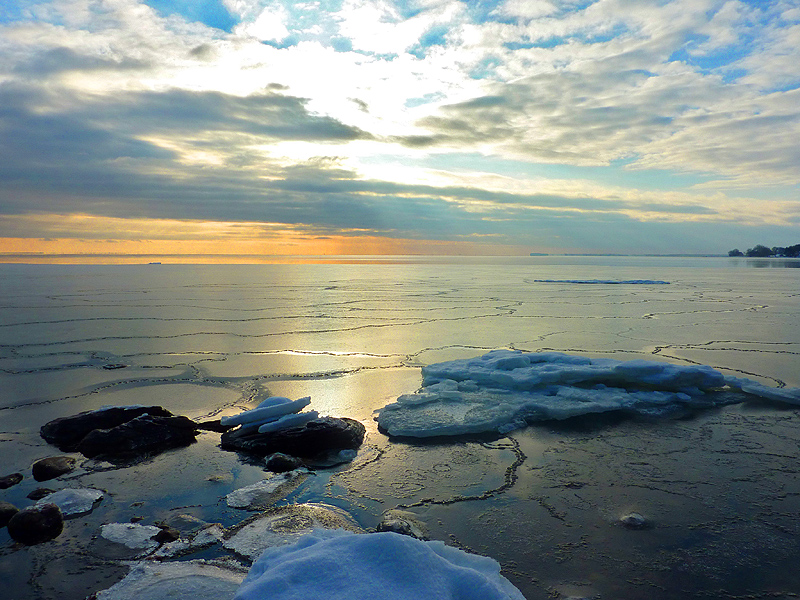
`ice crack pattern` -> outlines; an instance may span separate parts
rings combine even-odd
[[[796,513],[800,510],[799,421],[795,408],[755,402],[719,407],[687,419],[630,422],[610,416],[537,423],[501,437],[418,441],[386,438],[378,429],[374,412],[421,387],[423,366],[478,357],[498,348],[627,361],[644,360],[683,366],[708,365],[727,377],[748,377],[768,387],[799,387],[797,356],[800,351],[799,269],[730,270],[707,263],[690,267],[643,261],[583,264],[577,259],[570,263],[347,265],[267,265],[243,267],[32,267],[8,269],[0,280],[1,447],[11,463],[28,464],[44,454],[37,428],[50,419],[110,404],[154,403],[199,420],[240,413],[272,395],[296,398],[311,396],[319,413],[355,417],[368,427],[368,439],[355,461],[329,476],[312,477],[287,502],[327,502],[349,510],[365,528],[374,528],[384,510],[404,506],[427,523],[432,537],[497,559],[528,600],[574,595],[672,600],[677,584],[683,597],[733,596],[766,592],[758,581],[771,581],[770,594],[796,590],[788,565],[798,561]],[[142,487],[96,509],[96,520],[143,500],[145,510],[191,510],[215,520],[220,496],[263,477],[259,467],[220,455],[212,434],[205,434],[194,448],[135,468]],[[85,487],[107,488],[128,474],[86,468],[73,477]],[[20,568],[20,576],[45,586],[57,578],[44,561]],[[619,517],[632,511],[645,515],[650,528],[632,532],[619,524]],[[586,285],[576,281],[665,282]]]

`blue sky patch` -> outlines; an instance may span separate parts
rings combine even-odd
[[[230,32],[238,22],[228,11],[220,1],[216,0],[143,0],[143,3],[149,6],[164,16],[179,15],[192,22],[199,22],[211,27],[225,31]]]

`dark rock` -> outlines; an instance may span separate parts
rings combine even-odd
[[[53,479],[70,472],[75,468],[76,459],[68,456],[55,456],[42,459],[33,464],[32,471],[34,479],[39,482]]]
[[[219,433],[223,433],[232,429],[236,425],[222,425],[220,419],[198,422],[196,427],[201,430],[211,431]]]
[[[179,530],[164,524],[157,525],[162,530],[150,538],[160,544],[172,542],[178,540],[181,535]]]
[[[429,539],[427,528],[425,525],[415,514],[397,509],[392,509],[387,511],[382,515],[382,519],[376,529],[379,532],[393,532],[423,540]]]
[[[0,528],[5,527],[9,521],[19,510],[17,507],[10,503],[4,501],[0,501]]]
[[[242,451],[265,456],[278,452],[298,457],[309,458],[338,449],[356,449],[363,443],[365,428],[360,422],[347,418],[321,417],[303,425],[263,434],[255,432],[243,434],[236,430],[223,433],[221,437],[221,448]]]
[[[636,529],[636,530],[649,528],[651,524],[643,515],[634,512],[625,515],[620,518],[619,521],[623,526],[629,529]]]
[[[98,429],[109,429],[123,424],[143,414],[164,417],[172,416],[172,413],[161,407],[157,406],[142,407],[138,406],[119,406],[84,412],[68,417],[59,418],[49,422],[40,428],[40,436],[63,451],[75,450],[82,439],[92,431]]]
[[[278,452],[273,454],[266,459],[266,468],[270,471],[277,473],[281,473],[291,471],[303,466],[304,464],[299,458]]]
[[[48,488],[38,488],[28,493],[27,498],[32,500],[37,501],[53,493],[56,491]]]
[[[61,511],[57,505],[48,502],[48,504],[36,505],[26,508],[16,513],[9,521],[7,525],[9,534],[14,540],[28,545],[38,544],[55,538],[63,531],[63,517]]]
[[[78,450],[87,457],[92,458],[98,456],[125,458],[157,453],[173,448],[185,446],[194,442],[197,434],[196,424],[192,420],[182,416],[155,416],[146,414],[110,429],[95,429],[85,436],[78,446]]]
[[[19,483],[23,480],[23,475],[20,473],[14,473],[6,476],[0,477],[0,489],[7,489]]]

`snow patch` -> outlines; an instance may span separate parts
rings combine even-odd
[[[430,598],[441,600],[524,600],[523,596],[510,582],[500,575],[500,565],[493,559],[464,552],[438,541],[427,542],[391,532],[360,535],[341,530],[323,531],[315,530],[292,544],[267,549],[254,564],[233,600],[283,600],[307,598],[323,598],[327,600],[350,600],[354,598],[368,598],[372,600],[415,600]]]

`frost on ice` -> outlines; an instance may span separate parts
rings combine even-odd
[[[679,413],[687,408],[702,408],[743,400],[739,397],[709,393],[725,389],[740,391],[767,399],[800,405],[800,388],[772,388],[751,380],[725,376],[709,366],[697,365],[684,366],[643,360],[621,361],[610,359],[593,359],[553,352],[531,352],[496,350],[479,357],[433,364],[422,369],[423,383],[419,392],[402,396],[379,411],[378,426],[389,435],[423,437],[491,432],[504,433],[534,421],[560,420],[581,415],[614,411],[625,411],[642,415],[658,416]]]
[[[391,532],[361,535],[340,530],[315,530],[292,544],[267,549],[253,565],[233,600],[245,600],[318,598],[328,600],[350,600],[354,598],[368,598],[372,600],[418,600],[422,598],[434,598],[441,600],[524,600],[523,596],[510,582],[500,575],[500,564],[491,558],[469,554],[438,541],[426,542]]]

